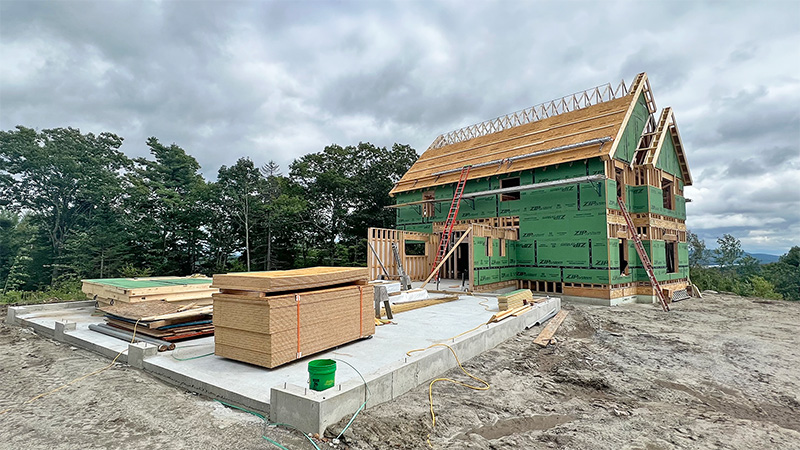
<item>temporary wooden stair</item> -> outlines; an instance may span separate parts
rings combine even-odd
[[[668,302],[659,283],[656,279],[652,264],[643,246],[632,219],[626,207],[623,199],[618,197],[618,202],[621,210],[626,221],[630,236],[632,237],[634,242],[637,253],[649,277],[651,284],[654,289],[662,307],[665,312],[669,311]]]
[[[455,189],[446,221],[443,228],[439,246],[436,257],[433,264],[431,274],[439,269],[440,263],[447,252],[448,252],[452,236],[453,229],[456,222],[460,206],[460,203],[471,167],[471,165],[467,165],[462,168],[460,177]],[[438,280],[438,273],[436,277]]]

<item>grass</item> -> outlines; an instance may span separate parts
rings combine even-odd
[[[9,291],[5,293],[0,293],[0,304],[10,304],[23,305],[85,300],[87,299],[85,294],[81,290],[81,281],[72,281],[63,283],[57,286],[53,286],[37,291]]]

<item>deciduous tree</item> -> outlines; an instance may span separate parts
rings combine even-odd
[[[123,139],[111,133],[85,134],[74,128],[45,129],[39,132],[32,129],[19,126],[14,130],[0,133],[0,197],[8,199],[11,208],[30,212],[32,218],[48,236],[52,251],[51,280],[56,280],[65,266],[64,252],[66,245],[91,210],[108,202],[120,194],[120,172],[128,163],[128,159],[119,150]]]

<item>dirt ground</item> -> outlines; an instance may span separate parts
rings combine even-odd
[[[434,391],[437,424],[430,437],[434,449],[511,449],[522,448],[615,449],[800,449],[800,303],[706,294],[704,298],[676,303],[668,314],[649,304],[608,307],[564,305],[571,312],[557,333],[558,343],[542,350],[532,342],[542,327],[535,327],[464,364],[465,369],[492,384],[488,391],[474,391],[449,383],[436,383]],[[109,364],[103,358],[35,335],[28,330],[0,325],[0,410],[13,406],[13,410],[0,416],[0,448],[27,449],[163,448],[176,449],[276,448],[260,437],[262,433],[290,449],[312,449],[312,445],[297,432],[271,427],[264,429],[260,419],[162,383],[153,377],[121,364],[51,395],[18,407],[26,399]],[[431,428],[427,383],[393,401],[362,412],[339,445],[319,441],[320,448],[357,449],[424,449]],[[471,381],[456,368],[445,375],[458,380]],[[328,430],[337,432],[347,423],[345,419]]]

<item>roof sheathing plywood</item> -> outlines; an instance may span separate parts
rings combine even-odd
[[[426,151],[396,185],[390,194],[457,182],[459,172],[438,176],[432,175],[438,172],[456,169],[468,164],[477,164],[583,142],[593,139],[616,136],[630,107],[631,97],[627,95],[620,98],[487,135]],[[607,153],[608,146],[592,145],[571,150],[527,158],[510,164],[506,163],[477,168],[470,171],[469,179],[473,179],[599,156]]]

